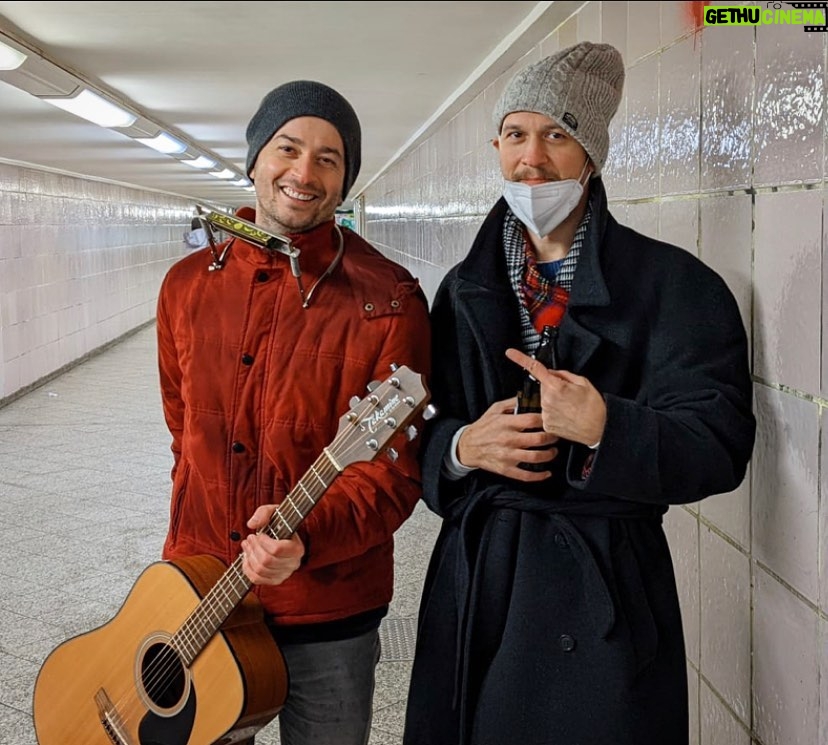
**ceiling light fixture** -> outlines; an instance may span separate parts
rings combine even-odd
[[[27,58],[26,54],[0,41],[0,70],[14,70],[18,68],[24,63]]]
[[[239,185],[249,183],[238,170],[229,167],[218,159],[201,154],[202,149],[183,137],[177,137],[167,133],[164,123],[150,119],[136,106],[124,99],[124,108],[114,102],[122,98],[118,94],[112,93],[45,56],[43,52],[4,31],[0,31],[0,83],[12,86],[52,105],[72,113],[98,125],[118,132],[131,139],[223,180],[236,180]]]
[[[135,138],[135,140],[159,152],[172,155],[184,152],[187,146],[179,140],[164,132],[160,132],[155,138]]]
[[[200,156],[194,159],[187,159],[180,161],[194,168],[205,169],[216,167],[216,162],[204,156]]]
[[[45,101],[57,107],[81,117],[102,127],[108,128],[117,127],[128,127],[134,124],[138,117],[99,95],[87,89],[83,89],[76,95],[69,97],[40,97]]]

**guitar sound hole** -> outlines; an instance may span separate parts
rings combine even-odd
[[[146,692],[152,702],[161,709],[171,709],[181,700],[185,690],[186,681],[184,667],[178,655],[168,645],[158,643],[148,648],[142,662],[142,681]]]

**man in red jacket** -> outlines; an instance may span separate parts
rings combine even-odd
[[[299,279],[286,256],[236,238],[217,248],[223,257],[215,270],[210,249],[197,251],[173,265],[164,281],[158,303],[158,348],[162,397],[175,460],[170,525],[164,549],[167,560],[209,553],[229,564],[243,553],[243,570],[264,607],[266,620],[284,656],[291,686],[279,718],[283,745],[365,745],[370,733],[375,666],[380,656],[378,629],[393,593],[393,534],[411,513],[421,493],[415,444],[400,445],[396,462],[384,457],[350,464],[336,480],[310,466],[325,452],[336,466],[331,447],[352,395],[364,396],[369,382],[389,378],[393,365],[405,365],[424,375],[429,369],[429,327],[426,300],[415,279],[353,232],[334,223],[335,210],[344,200],[360,169],[360,125],[353,108],[339,93],[316,81],[293,81],[265,95],[247,130],[247,171],[256,189],[256,210],[248,216],[265,230],[287,236],[299,253]],[[292,491],[307,473],[311,487],[325,494],[281,540],[256,531],[268,525],[278,503],[294,505]]]

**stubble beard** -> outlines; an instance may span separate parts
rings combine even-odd
[[[329,210],[332,214],[328,215],[317,209],[310,213],[302,215],[293,215],[290,209],[278,203],[280,192],[270,197],[267,202],[258,199],[257,222],[265,229],[281,233],[300,233],[309,231],[327,220],[332,219],[336,208]]]

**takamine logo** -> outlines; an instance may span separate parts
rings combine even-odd
[[[401,403],[399,394],[395,394],[381,409],[376,409],[367,417],[361,420],[360,425],[360,429],[364,431],[366,430],[373,434],[377,431],[384,422],[388,415],[398,407]]]
[[[704,12],[704,25],[709,26],[746,25],[750,26],[767,25],[787,25],[802,26],[805,32],[828,32],[828,2],[768,2],[763,5],[707,6]]]

